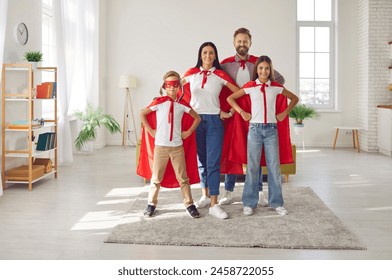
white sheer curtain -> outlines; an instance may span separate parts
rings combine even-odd
[[[92,95],[92,77],[94,61],[93,49],[94,45],[93,38],[95,30],[95,16],[98,9],[99,0],[54,0],[53,4],[55,19],[55,25],[57,52],[57,63],[59,71],[58,75],[59,91],[59,101],[61,108],[61,115],[59,121],[59,157],[60,163],[66,163],[73,160],[72,151],[73,146],[68,118],[76,110],[83,110],[88,102],[95,99]]]
[[[6,31],[7,21],[8,0],[0,0],[0,72],[1,74],[3,61],[4,53],[4,48]],[[3,188],[1,184],[1,179],[0,182],[0,196],[4,195],[3,194]],[[1,85],[1,78],[0,80],[0,87]]]
[[[6,30],[7,20],[8,0],[0,0],[0,71],[2,68],[4,53],[4,49]],[[1,84],[1,79],[0,82]]]

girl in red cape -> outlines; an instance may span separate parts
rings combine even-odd
[[[202,196],[198,202],[196,202],[196,207],[202,208],[210,205],[209,213],[215,217],[222,219],[228,218],[227,213],[219,207],[218,200],[220,181],[220,165],[222,152],[224,129],[223,119],[230,118],[233,112],[230,112],[230,107],[226,100],[229,94],[239,89],[234,82],[222,69],[219,62],[217,48],[212,42],[204,42],[199,49],[197,63],[195,67],[188,70],[185,74],[183,79],[184,89],[184,98],[201,117],[201,122],[196,131],[196,135],[199,175],[200,175],[200,184],[202,188]]]
[[[155,99],[149,106],[141,111],[140,115],[143,126],[142,147],[153,149],[153,153],[148,153],[144,154],[145,150],[141,149],[141,160],[138,166],[138,172],[146,170],[152,171],[151,176],[151,185],[148,197],[148,204],[144,214],[148,217],[153,217],[158,201],[158,193],[165,174],[168,164],[171,163],[171,168],[169,172],[173,171],[180,187],[184,199],[184,203],[187,211],[191,217],[196,218],[201,217],[193,202],[190,186],[190,181],[187,172],[187,167],[192,165],[187,165],[186,160],[183,143],[183,139],[187,139],[192,137],[193,133],[200,122],[200,118],[197,113],[193,110],[188,103],[176,97],[181,85],[181,79],[179,74],[174,71],[169,71],[164,76],[164,82],[160,91],[162,96],[162,89],[165,89],[167,96],[163,96]],[[193,120],[190,126],[186,125],[182,126],[184,113],[187,113]],[[152,155],[152,163],[150,164],[143,162],[148,154]],[[173,176],[171,172],[165,175]],[[193,162],[196,163],[195,157]],[[195,166],[192,167],[196,170]]]
[[[281,215],[289,214],[283,206],[284,203],[282,193],[280,167],[280,159],[279,154],[286,152],[279,150],[278,124],[288,120],[288,115],[291,110],[298,102],[298,97],[293,93],[287,90],[274,79],[272,61],[268,56],[261,56],[257,61],[255,65],[254,80],[244,85],[243,88],[229,96],[227,101],[235,110],[244,121],[249,121],[247,137],[247,167],[244,190],[242,199],[243,203],[243,211],[245,215],[252,215],[257,206],[259,198],[258,191],[258,184],[262,152],[264,147],[265,160],[268,170],[268,203],[270,207],[275,208],[276,212]],[[286,108],[282,111],[277,111],[277,104],[286,103]],[[235,101],[244,96],[249,96],[249,100],[243,100],[242,103]],[[250,111],[248,106],[244,106],[250,100]],[[287,99],[291,100],[287,107]],[[285,139],[289,139],[289,137],[279,137]]]

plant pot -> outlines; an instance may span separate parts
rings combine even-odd
[[[32,71],[36,71],[37,70],[38,62],[34,62],[33,61],[29,62],[31,65]]]
[[[295,123],[293,126],[293,129],[294,133],[298,135],[299,134],[303,134],[304,130],[304,124],[299,124]]]
[[[88,153],[89,154],[94,152],[94,142],[92,139],[91,141],[87,141],[82,147],[80,151],[80,152],[84,153]]]

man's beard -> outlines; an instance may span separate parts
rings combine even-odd
[[[248,54],[249,48],[242,46],[238,47],[237,46],[236,50],[239,55],[244,56]]]

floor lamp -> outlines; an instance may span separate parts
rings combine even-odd
[[[129,131],[129,125],[128,121],[129,113],[129,108],[130,110],[133,123],[133,127],[135,138],[135,146],[137,146],[138,139],[137,134],[134,115],[130,93],[130,88],[136,88],[136,76],[122,75],[120,77],[119,84],[119,88],[124,89],[125,89],[125,97],[123,122],[122,141],[122,146],[126,146],[127,144],[127,135]]]

